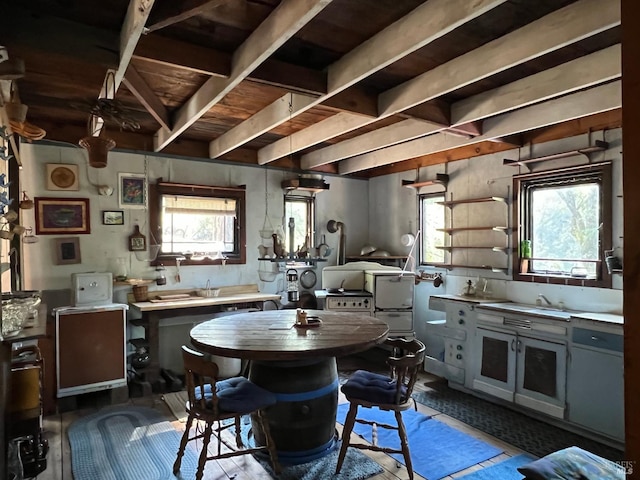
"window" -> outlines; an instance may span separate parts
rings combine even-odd
[[[151,232],[158,232],[154,236],[161,246],[159,255],[155,263],[171,263],[171,259],[187,254],[187,259],[181,263],[188,265],[209,265],[224,262],[231,263],[245,263],[245,191],[243,187],[220,187],[176,184],[159,181],[156,185],[150,186],[151,218]]]
[[[440,264],[445,262],[445,250],[437,247],[443,247],[445,244],[445,233],[443,230],[445,227],[445,206],[438,203],[446,200],[444,194],[432,194],[428,195],[420,195],[419,200],[419,209],[421,234],[420,253],[420,264]]]
[[[514,179],[514,191],[519,193],[517,207],[519,228],[517,234],[518,246],[530,241],[530,259],[514,267],[521,277],[527,276],[546,280],[551,277],[586,280],[596,286],[610,278],[603,265],[604,251],[611,248],[611,173],[610,164],[596,164],[589,166],[520,176]],[[521,248],[517,257],[523,260]]]
[[[294,231],[293,240],[293,247],[295,252],[306,244],[309,248],[314,244],[313,233],[315,230],[314,220],[315,214],[314,210],[315,206],[314,197],[310,196],[305,196],[285,195],[285,200],[284,204],[285,210],[286,227],[285,236],[285,249],[290,250],[290,228],[293,222]]]

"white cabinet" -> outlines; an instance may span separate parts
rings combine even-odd
[[[569,421],[624,442],[624,390],[623,367],[623,340],[622,331],[618,334],[601,329],[574,327],[572,334],[572,346],[568,370],[567,393]]]
[[[566,377],[566,362],[567,348],[564,342],[538,338],[532,338],[520,332],[492,329],[479,326],[476,330],[474,346],[478,360],[475,365],[472,388],[558,418],[564,418]]]

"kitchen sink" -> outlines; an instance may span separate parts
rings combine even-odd
[[[495,309],[539,316],[549,317],[567,320],[571,317],[572,312],[553,307],[514,303],[502,303],[491,306]]]

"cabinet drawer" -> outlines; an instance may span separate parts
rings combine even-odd
[[[574,343],[617,352],[623,352],[623,336],[605,332],[575,327],[573,330],[572,338]]]

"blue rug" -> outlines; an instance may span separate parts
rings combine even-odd
[[[510,458],[494,465],[482,469],[459,478],[459,480],[493,480],[497,479],[504,480],[521,480],[525,477],[517,471],[517,468],[531,462],[537,458],[526,454],[522,454]]]
[[[191,449],[187,448],[183,459],[180,473],[177,477],[173,475],[172,470],[181,436],[158,411],[144,407],[126,406],[104,409],[96,413],[76,420],[69,426],[68,433],[71,450],[72,469],[74,480],[155,480],[193,479],[197,468],[197,456]]]
[[[432,418],[411,410],[402,413],[407,432],[414,472],[430,480],[437,480],[503,453],[500,449],[468,435]],[[381,423],[395,424],[395,418],[392,412],[381,411],[375,408],[369,409],[360,407],[358,413],[358,417]],[[396,431],[382,428],[378,428],[378,445],[400,449],[400,442]],[[371,442],[371,426],[356,424],[353,432]],[[350,404],[338,404],[337,421],[343,424]],[[392,457],[404,464],[402,455],[393,453]]]

